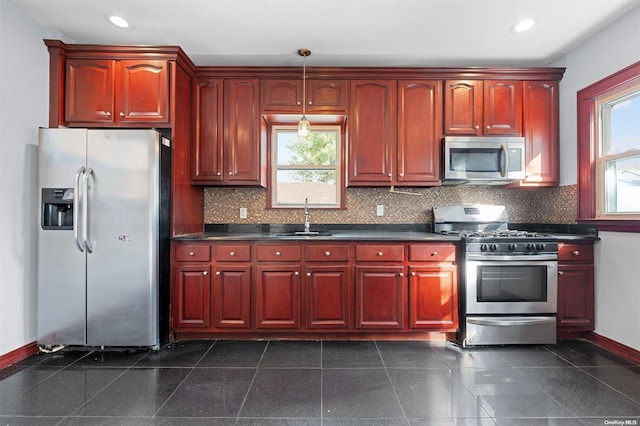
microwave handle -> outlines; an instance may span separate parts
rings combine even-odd
[[[501,171],[501,175],[502,177],[506,177],[508,172],[508,161],[507,148],[506,144],[502,144],[502,155],[504,160],[502,163],[503,166]]]

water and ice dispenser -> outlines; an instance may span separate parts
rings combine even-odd
[[[69,230],[73,229],[74,188],[42,188],[42,200],[41,225],[43,229],[56,230]]]

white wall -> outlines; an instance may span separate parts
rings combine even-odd
[[[37,128],[48,124],[48,52],[42,40],[53,36],[27,17],[8,0],[0,0],[0,182],[2,186],[0,208],[0,356],[35,341],[36,240],[37,206]]]
[[[577,183],[577,91],[640,60],[640,7],[637,7],[551,65],[568,68],[560,85],[560,154],[561,174],[560,179],[562,185]],[[634,233],[600,232],[601,241],[597,242],[595,248],[596,324],[595,332],[640,351],[640,309],[640,234]]]

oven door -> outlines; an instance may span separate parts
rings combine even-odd
[[[492,315],[513,314],[555,314],[557,310],[557,260],[517,260],[525,256],[500,256],[501,260],[468,260],[464,263],[466,268],[465,277],[466,314],[488,314]]]

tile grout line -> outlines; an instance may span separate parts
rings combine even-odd
[[[263,350],[263,352],[257,365],[253,376],[245,394],[242,402],[235,417],[234,425],[240,420],[240,415],[248,397],[249,393],[252,388],[256,378],[265,355],[270,343],[270,340],[268,340]]]
[[[386,375],[389,382],[392,387],[396,400],[401,409],[404,421],[408,426],[409,422],[405,410],[401,402],[395,386],[389,372],[383,357],[381,353],[378,345],[378,341],[374,340],[374,344],[379,357],[381,361]]]

